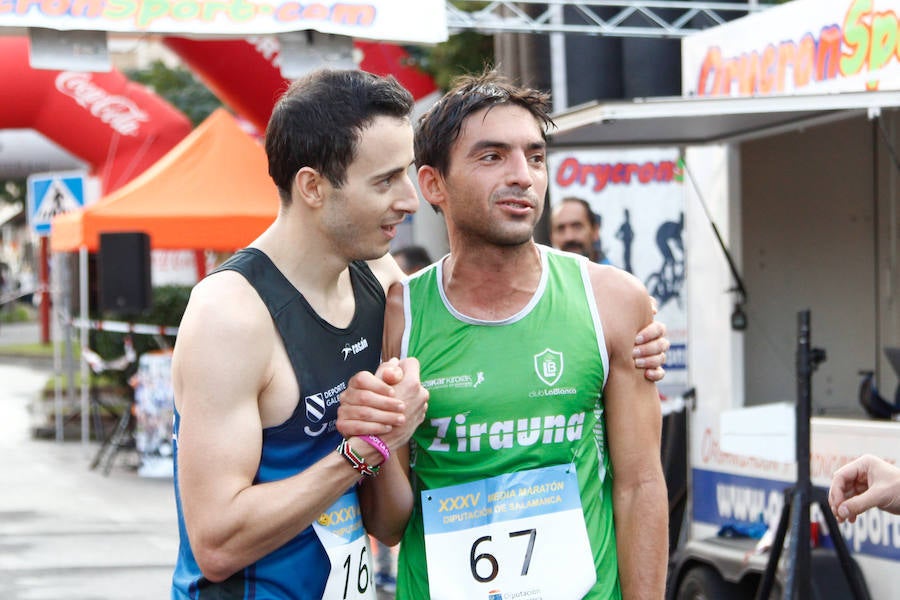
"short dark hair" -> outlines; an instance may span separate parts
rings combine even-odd
[[[339,188],[346,182],[346,171],[355,158],[361,133],[378,116],[409,118],[415,101],[412,95],[391,76],[382,77],[356,70],[339,70],[319,69],[293,82],[276,104],[266,129],[265,148],[268,157],[269,173],[276,185],[283,200],[289,200],[293,178],[299,169],[307,165],[319,172],[334,186]]]
[[[562,199],[560,203],[561,204],[565,202],[575,202],[581,204],[585,211],[590,226],[593,228],[601,225],[601,219],[600,215],[596,214],[588,202],[580,197],[572,196],[567,196]]]
[[[417,245],[410,245],[398,249],[392,252],[395,259],[404,259],[409,273],[417,271],[429,265],[433,262],[428,252],[424,247]]]
[[[549,94],[535,89],[519,87],[494,70],[487,70],[479,75],[464,75],[455,79],[452,88],[419,119],[415,134],[415,158],[417,167],[428,165],[434,168],[442,175],[446,175],[449,169],[450,151],[458,137],[465,119],[470,115],[487,107],[510,104],[522,107],[529,111],[541,127],[542,135],[545,139],[547,130],[553,123],[550,114],[551,107]]]

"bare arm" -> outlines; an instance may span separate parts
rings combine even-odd
[[[286,377],[277,378],[277,368],[290,368],[285,359],[284,365],[276,362],[276,350],[283,352],[265,307],[244,279],[234,273],[226,272],[211,276],[195,288],[182,321],[173,359],[173,382],[180,423],[178,439],[178,477],[185,522],[192,550],[205,577],[218,582],[273,551],[297,535],[352,486],[359,476],[339,454],[333,452],[298,475],[275,482],[254,485],[262,444],[261,397],[290,390],[296,395],[296,388],[281,388]]]
[[[399,542],[413,509],[413,496],[409,478],[409,459],[408,442],[417,426],[423,421],[427,405],[428,393],[420,384],[418,361],[414,358],[398,359],[403,328],[402,286],[396,283],[388,292],[382,356],[392,358],[379,369],[377,378],[357,377],[342,395],[337,428],[345,435],[362,435],[377,427],[391,428],[381,435],[392,451],[390,459],[375,479],[365,481],[360,490],[360,499],[367,530],[384,543],[393,545]]]
[[[619,568],[623,597],[631,599],[659,599],[664,595],[668,553],[668,512],[666,487],[660,460],[661,415],[659,398],[655,386],[634,368],[632,354],[634,339],[640,329],[653,318],[646,292],[640,282],[625,272],[592,267],[591,277],[604,329],[610,360],[610,371],[604,394],[608,436],[613,475],[613,497]]]
[[[872,455],[863,455],[840,468],[834,473],[829,495],[829,504],[839,522],[849,521],[854,522],[859,514],[874,507],[884,510],[893,514],[900,514],[900,468]]]

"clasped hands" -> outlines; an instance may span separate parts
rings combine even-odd
[[[428,392],[420,383],[420,364],[416,358],[391,359],[381,364],[374,374],[366,371],[357,373],[349,380],[347,389],[340,395],[340,405],[338,409],[337,429],[346,439],[353,436],[374,435],[380,437],[392,450],[406,444],[419,424],[423,422],[427,410]]]

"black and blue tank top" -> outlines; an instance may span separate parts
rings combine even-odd
[[[283,423],[263,430],[263,445],[255,484],[284,479],[299,473],[335,450],[341,440],[336,427],[338,400],[351,375],[363,370],[375,371],[380,361],[385,295],[381,285],[365,262],[352,262],[349,267],[355,302],[355,313],[347,328],[338,328],[323,320],[265,254],[256,248],[247,248],[238,252],[214,271],[233,270],[245,277],[266,305],[284,344],[300,389],[297,405],[290,418]],[[172,597],[198,599],[321,599],[330,570],[329,559],[313,527],[309,527],[279,549],[220,583],[212,583],[202,576],[189,545],[180,500],[177,466],[177,439],[180,417],[175,411],[175,488],[181,542],[173,580]]]

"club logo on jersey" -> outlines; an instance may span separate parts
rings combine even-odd
[[[560,378],[563,373],[564,366],[563,353],[546,348],[544,351],[534,356],[534,363],[536,374],[541,381],[548,386],[553,386]]]
[[[352,344],[346,343],[344,347],[341,351],[343,355],[343,360],[346,361],[351,354],[355,355],[361,352],[366,349],[369,345],[367,340],[364,336],[357,342]]]
[[[340,404],[340,395],[347,387],[346,381],[342,381],[323,392],[311,394],[305,397],[304,401],[306,418],[309,423],[304,429],[307,435],[315,437],[326,431],[333,432],[336,428],[336,411],[332,407]]]
[[[326,404],[322,393],[309,395],[305,398],[306,418],[313,425],[320,425],[317,430],[308,425],[303,429],[309,436],[318,436],[323,432],[328,423],[321,423],[325,416]]]

